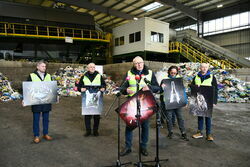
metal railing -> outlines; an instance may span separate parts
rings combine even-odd
[[[220,67],[223,69],[232,69],[239,68],[237,65],[227,60],[221,60],[213,59],[189,45],[181,43],[182,42],[171,42],[169,45],[169,52],[172,53],[176,52],[181,54],[189,60],[193,62],[206,63],[208,63],[216,67]]]
[[[72,28],[62,27],[50,26],[38,25],[24,24],[16,23],[0,22],[0,36],[4,36],[23,37],[39,38],[54,39],[60,39],[64,40],[66,37],[70,37],[74,40],[87,41],[95,41],[111,43],[111,34],[109,33],[93,30],[82,29]]]

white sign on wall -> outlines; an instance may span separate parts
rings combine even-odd
[[[95,67],[96,71],[98,71],[102,76],[103,74],[103,66],[99,65],[96,65]]]
[[[71,37],[65,37],[65,43],[73,43],[73,38]]]

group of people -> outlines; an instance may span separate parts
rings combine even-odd
[[[122,85],[121,89],[121,93],[130,97],[140,90],[145,91],[150,90],[154,93],[162,93],[164,89],[167,85],[161,83],[159,84],[154,74],[144,63],[144,60],[138,56],[133,59],[133,67],[126,73],[126,77],[130,79]],[[81,78],[78,87],[78,91],[83,93],[89,90],[97,90],[103,92],[105,91],[106,85],[100,73],[95,70],[95,63],[91,63],[87,65],[87,71]],[[43,104],[39,105],[32,105],[33,119],[33,124],[34,142],[37,143],[41,142],[40,137],[39,125],[40,115],[42,112],[43,120],[43,138],[47,140],[52,140],[52,137],[48,135],[49,119],[49,113],[51,110],[51,104]],[[166,115],[166,119],[168,132],[168,138],[172,140],[173,134],[173,124],[176,116],[178,124],[180,130],[182,139],[188,141],[183,116],[183,109],[181,108],[166,110],[164,106],[160,107],[164,110],[164,115]],[[215,77],[210,73],[208,64],[202,63],[200,66],[200,71],[194,78],[191,84],[201,86],[214,86],[214,106],[217,102],[217,82]],[[86,132],[85,132],[84,136],[88,137],[92,134],[95,136],[99,136],[98,129],[100,121],[100,115],[86,115],[84,116]],[[46,73],[46,65],[43,61],[37,62],[37,68],[34,72],[29,75],[28,80],[33,82],[52,81],[50,74]],[[198,117],[198,128],[197,133],[192,136],[195,139],[203,137],[203,128],[204,120],[205,118],[206,130],[206,139],[209,141],[213,141],[213,138],[211,134],[211,117]],[[141,136],[141,154],[147,157],[148,153],[147,149],[147,145],[149,138],[149,120],[145,120],[145,121],[141,123],[141,127],[142,131]],[[132,152],[133,129],[127,126],[126,125],[125,134],[125,146],[119,155],[123,156],[127,155]],[[178,72],[178,66],[171,66],[168,70],[168,76],[163,76],[163,79],[175,78],[179,78],[181,77]],[[136,77],[137,75],[145,77],[150,84],[149,84],[143,79],[138,80]],[[91,121],[92,117],[94,119],[93,132],[91,126]],[[164,105],[162,98],[161,99],[161,105]],[[138,89],[137,82],[139,86]]]

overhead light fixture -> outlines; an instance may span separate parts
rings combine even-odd
[[[138,20],[138,18],[136,17],[132,18],[135,20]]]
[[[141,8],[143,10],[147,12],[154,10],[163,6],[164,5],[158,2],[154,2],[150,4]]]
[[[219,8],[223,7],[223,4],[219,4],[218,6],[217,4],[217,8]]]

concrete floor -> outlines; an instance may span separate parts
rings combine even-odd
[[[39,144],[32,143],[32,114],[29,107],[22,108],[20,101],[4,103],[0,103],[0,132],[1,136],[0,143],[0,167],[76,167],[94,167],[105,166],[115,164],[117,157],[117,129],[116,125],[117,115],[113,110],[108,117],[102,117],[101,121],[99,137],[83,137],[84,132],[83,121],[80,108],[81,104],[81,97],[66,97],[61,99],[60,104],[54,105],[50,117],[50,135],[54,137],[54,140],[49,142],[44,140]],[[174,138],[170,140],[166,138],[167,133],[165,124],[163,124],[164,128],[161,129],[160,140],[160,158],[168,158],[169,162],[162,162],[160,166],[175,167],[198,167],[202,166],[207,167],[213,166],[214,167],[250,167],[250,104],[221,104],[217,105],[214,110],[213,123],[213,131],[215,142],[209,142],[204,139],[191,139],[187,142],[180,139],[178,127],[174,128]],[[155,117],[151,118],[149,149],[149,157],[143,157],[143,160],[153,160],[155,156],[155,127],[154,123]],[[190,115],[185,110],[184,115],[187,132],[189,137],[196,132],[197,124],[196,118]],[[133,152],[129,155],[121,158],[122,162],[132,161],[137,162],[138,139],[137,130],[135,130]],[[105,96],[105,112],[113,100],[113,96]],[[122,121],[122,147],[124,142],[124,129],[125,125]]]

